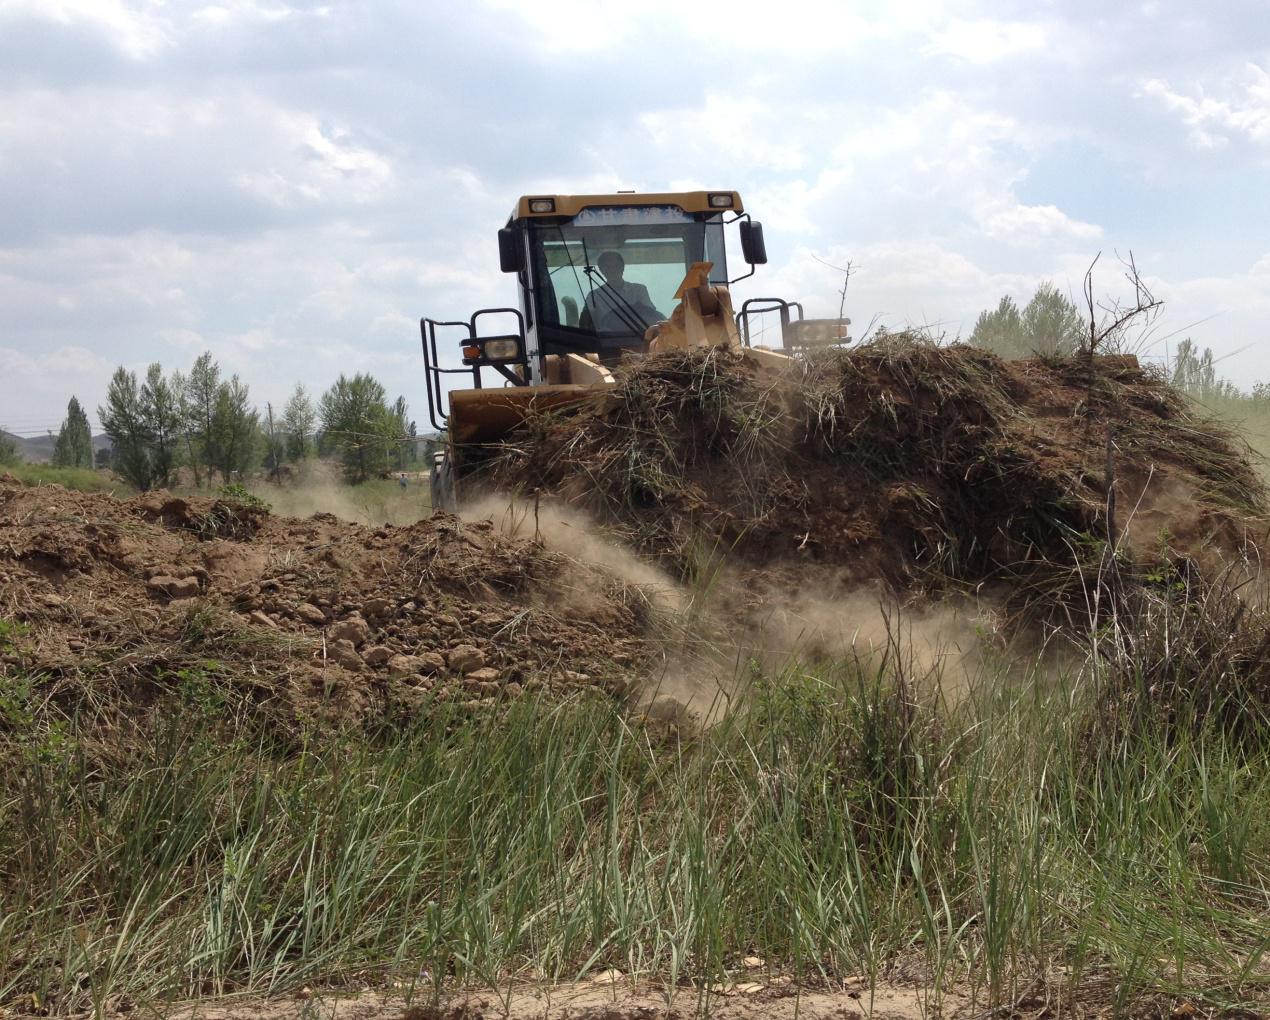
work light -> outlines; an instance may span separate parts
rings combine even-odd
[[[487,340],[484,345],[484,353],[487,360],[499,361],[512,360],[518,357],[519,351],[519,342],[514,339]]]

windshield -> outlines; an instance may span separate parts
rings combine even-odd
[[[675,295],[689,267],[697,261],[712,261],[711,283],[727,283],[721,215],[702,222],[674,207],[604,207],[585,210],[567,224],[533,224],[531,234],[536,285],[534,308],[545,352],[564,350],[600,351],[639,344],[647,327],[668,317],[677,303]]]

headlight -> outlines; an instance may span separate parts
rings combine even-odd
[[[499,361],[516,359],[519,354],[519,342],[513,339],[487,340],[484,345],[484,354],[487,360]]]
[[[529,200],[529,208],[532,213],[551,213],[555,211],[555,202],[553,198],[537,198]]]
[[[710,193],[708,199],[709,205],[714,208],[732,208],[734,204],[734,199],[732,193]]]

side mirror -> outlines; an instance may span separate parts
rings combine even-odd
[[[524,268],[523,243],[519,233],[516,229],[508,227],[498,230],[498,240],[501,271],[505,273],[518,273]]]
[[[762,224],[758,222],[747,220],[743,220],[740,224],[740,239],[743,258],[750,265],[763,265],[767,263],[767,257],[764,240]]]

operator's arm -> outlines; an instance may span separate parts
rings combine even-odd
[[[633,305],[641,317],[650,325],[655,322],[662,321],[666,318],[653,303],[646,286],[639,284],[633,284]]]

